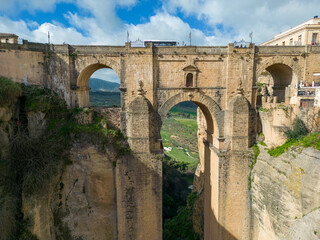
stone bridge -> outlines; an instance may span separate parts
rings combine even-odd
[[[248,187],[249,166],[251,157],[249,147],[254,143],[259,127],[259,120],[256,108],[261,102],[259,98],[262,83],[265,91],[273,97],[273,101],[295,105],[295,87],[300,81],[313,82],[313,73],[320,73],[320,47],[310,46],[287,46],[283,47],[251,45],[247,48],[234,48],[233,44],[220,47],[156,47],[134,48],[128,43],[124,46],[81,46],[36,44],[25,41],[23,45],[0,44],[0,75],[11,77],[14,81],[42,85],[56,91],[66,100],[70,107],[89,107],[89,78],[97,70],[103,68],[111,68],[119,75],[121,87],[121,123],[123,132],[127,135],[136,160],[127,162],[126,171],[118,170],[118,174],[123,174],[120,185],[122,189],[130,189],[135,197],[133,204],[128,192],[118,193],[118,239],[148,239],[153,240],[162,239],[162,143],[160,133],[162,122],[171,108],[180,102],[191,101],[198,105],[206,119],[207,135],[202,146],[199,150],[204,160],[202,169],[204,173],[205,184],[204,217],[204,236],[205,240],[254,239],[253,227],[254,222],[251,210],[250,191]],[[124,176],[129,172],[133,176],[130,180]]]

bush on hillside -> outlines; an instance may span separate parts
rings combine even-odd
[[[188,196],[187,204],[189,205],[182,207],[180,207],[176,216],[169,220],[164,223],[165,224],[164,233],[164,239],[169,240],[199,240],[199,236],[195,231],[194,233],[193,224],[193,210],[195,202],[197,198],[197,193],[193,192]]]
[[[0,107],[14,104],[16,102],[17,98],[21,96],[22,94],[22,89],[20,84],[15,82],[14,82],[8,78],[1,76],[0,77]]]
[[[286,137],[290,140],[296,140],[301,138],[305,136],[309,133],[309,131],[306,126],[304,122],[299,118],[296,118],[293,123],[293,125],[294,125],[292,130],[289,130],[285,132]]]
[[[57,113],[64,112],[66,109],[66,105],[65,101],[58,96],[58,94],[49,89],[44,88],[40,86],[33,85],[31,86],[27,86],[23,85],[23,96],[24,94],[26,100],[25,103],[25,110],[28,111],[40,111],[46,113]]]

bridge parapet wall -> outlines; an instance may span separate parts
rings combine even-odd
[[[124,46],[104,46],[80,45],[70,45],[71,48],[79,54],[88,54],[92,55],[107,54],[124,54],[128,53],[128,49]]]
[[[207,47],[189,46],[178,46],[174,47],[159,47],[155,48],[157,53],[160,55],[160,54],[167,55],[176,55],[180,54],[185,55],[204,54],[202,55],[216,54],[218,55],[223,54],[227,54],[228,52],[228,47],[224,46],[218,47]]]
[[[23,44],[14,44],[4,43],[0,43],[0,49],[15,50],[21,50],[36,51],[43,52],[48,51],[50,46],[49,44],[45,44],[39,43],[29,42],[25,40],[24,39]]]
[[[304,46],[280,46],[282,47],[276,46],[256,46],[255,52],[257,53],[255,54],[265,54],[276,55],[280,54],[293,55],[299,55],[305,52],[306,51],[306,47]]]
[[[22,83],[31,84],[42,85],[46,82],[47,76],[47,67],[46,63],[47,51],[47,46],[43,44],[32,44],[25,45],[11,44],[0,44],[0,76],[4,76],[12,79],[13,81]]]

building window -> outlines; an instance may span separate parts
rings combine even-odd
[[[9,43],[9,39],[7,37],[5,41],[7,43]]]
[[[282,46],[285,46],[285,41],[283,41],[282,44]]]
[[[312,36],[312,43],[310,44],[314,45],[318,45],[318,33],[313,33]]]
[[[298,42],[297,43],[298,45],[302,45],[302,35],[299,35],[298,38]]]
[[[186,87],[193,87],[193,74],[192,73],[188,73],[186,77]]]
[[[290,44],[292,47],[293,43],[293,38],[291,38],[290,40]]]

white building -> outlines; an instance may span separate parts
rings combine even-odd
[[[277,35],[272,39],[260,45],[265,46],[295,46],[311,44],[312,45],[319,45],[320,23],[320,18],[317,17],[319,16],[315,16],[314,18],[307,21],[286,31],[281,33]]]

